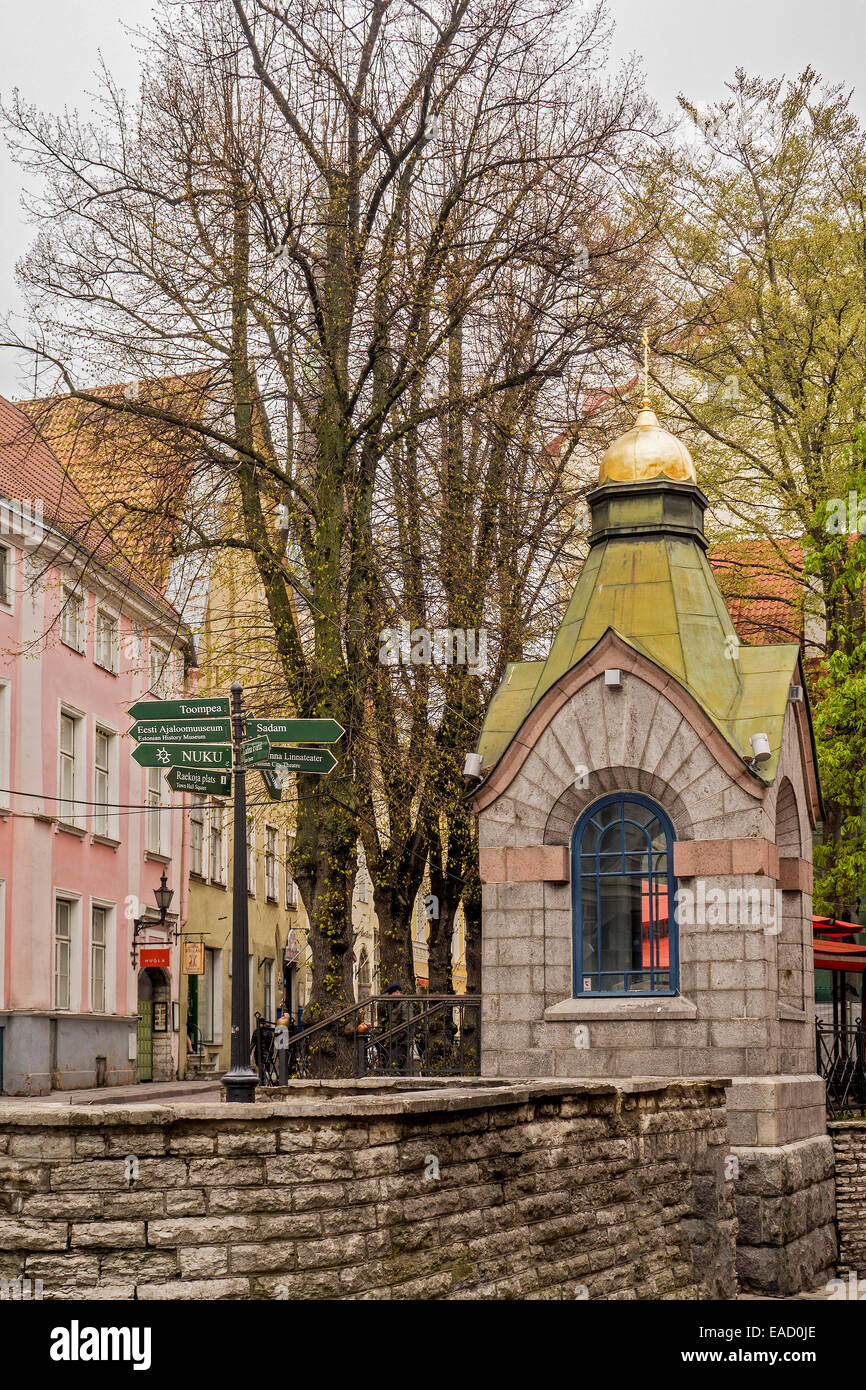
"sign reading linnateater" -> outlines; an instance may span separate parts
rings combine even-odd
[[[265,736],[273,743],[333,743],[339,741],[345,732],[343,726],[333,719],[249,718],[246,722],[246,733],[248,738]]]
[[[157,720],[210,719],[222,718],[228,719],[230,714],[230,700],[226,697],[204,697],[167,701],[140,700],[127,710],[132,719]]]
[[[190,746],[174,743],[141,744],[132,751],[132,757],[141,767],[170,767],[199,768],[211,770],[223,769],[230,770],[232,765],[232,751],[230,746],[210,745]]]
[[[325,748],[283,748],[271,746],[270,761],[273,767],[287,771],[316,774],[328,774],[337,764],[337,760],[331,751]]]

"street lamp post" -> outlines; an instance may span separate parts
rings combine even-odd
[[[138,940],[139,935],[148,928],[165,926],[167,913],[174,895],[173,889],[168,888],[166,874],[163,868],[159,887],[153,891],[160,917],[156,921],[143,917],[133,919],[133,939],[131,949],[131,956],[133,967],[137,966]],[[168,933],[176,943],[179,938],[179,930],[175,929],[173,933]]]
[[[249,1062],[250,1028],[250,1014],[248,972],[249,940],[248,921],[245,770],[243,745],[244,721],[241,684],[236,682],[231,685],[231,710],[234,757],[233,795],[234,801],[232,947],[231,1070],[222,1077],[227,1102],[243,1103],[254,1101],[258,1077]]]

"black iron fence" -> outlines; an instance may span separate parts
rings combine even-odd
[[[456,1076],[480,1074],[481,1002],[479,995],[377,995],[294,1034],[256,1015],[256,1027],[252,1038],[251,1059],[263,1085],[278,1085],[295,1078],[344,1078],[370,1076]]]
[[[816,1062],[818,1073],[825,1079],[827,1112],[831,1119],[851,1114],[862,1116],[866,1115],[866,1068],[864,1064],[864,1033],[860,1021],[849,1025],[826,1023],[819,1019],[816,1023]]]

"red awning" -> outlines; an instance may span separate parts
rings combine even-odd
[[[832,939],[841,936],[853,936],[865,930],[861,925],[824,917],[813,917],[814,966],[819,969],[826,969],[842,973],[862,973],[866,968],[866,946]]]

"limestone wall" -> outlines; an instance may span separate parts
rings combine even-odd
[[[726,1171],[725,1081],[618,1083],[545,1081],[514,1084],[442,1085],[404,1093],[365,1082],[300,1091],[306,1098],[244,1106],[110,1107],[96,1109],[12,1104],[0,1108],[0,1277],[41,1279],[45,1299],[547,1298],[570,1299],[730,1298],[736,1290],[732,1183]]]
[[[855,1271],[860,1277],[866,1277],[866,1119],[829,1122],[828,1126],[835,1153],[836,1193],[836,1213],[839,1244],[839,1268],[841,1272]]]

